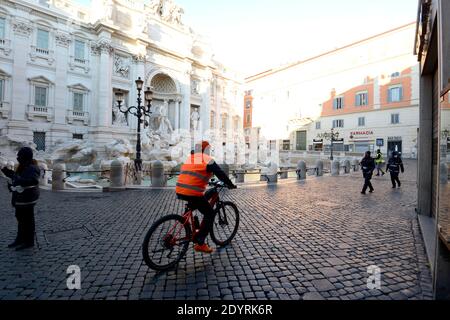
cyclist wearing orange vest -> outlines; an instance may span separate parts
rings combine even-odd
[[[181,173],[177,182],[176,191],[178,199],[187,201],[191,207],[199,210],[204,216],[199,233],[196,235],[194,250],[200,252],[211,253],[214,251],[204,242],[213,226],[214,218],[214,212],[208,200],[214,195],[205,191],[210,179],[215,175],[231,189],[237,188],[222,170],[209,155],[210,151],[210,145],[207,141],[203,141],[201,145],[197,145],[195,150],[191,154],[181,168]]]

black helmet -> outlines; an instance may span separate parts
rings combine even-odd
[[[17,159],[20,164],[24,164],[31,163],[31,162],[33,158],[33,151],[31,148],[27,147],[23,147],[18,151],[17,155]]]

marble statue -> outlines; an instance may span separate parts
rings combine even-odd
[[[114,4],[112,0],[103,0],[103,6],[105,14],[103,20],[106,21],[112,21],[113,16],[112,18]]]
[[[191,114],[191,118],[190,116],[191,122],[191,129],[195,131],[198,131],[199,129],[200,113],[199,115],[198,108],[194,108]]]
[[[127,126],[128,124],[127,119],[124,113],[122,113],[119,109],[119,107],[115,106],[117,107],[113,107],[113,113],[114,117],[113,120],[113,125],[120,126]]]
[[[167,100],[165,100],[163,105],[161,108],[161,114],[159,123],[159,127],[157,131],[158,132],[162,135],[170,135],[173,131],[173,129],[169,119],[168,118],[168,110],[169,104]]]

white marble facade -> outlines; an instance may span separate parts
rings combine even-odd
[[[0,0],[0,135],[7,135],[38,143],[38,148],[48,148],[58,142],[76,139],[88,140],[96,145],[105,145],[115,139],[128,139],[135,142],[137,122],[135,116],[125,116],[117,111],[114,93],[118,90],[125,92],[125,105],[136,105],[137,92],[134,80],[141,76],[145,87],[151,86],[154,92],[153,111],[164,116],[147,119],[151,128],[164,130],[170,132],[178,129],[191,131],[193,125],[200,133],[214,136],[214,140],[219,146],[230,145],[236,138],[236,132],[242,132],[242,107],[243,96],[238,78],[225,72],[225,68],[213,59],[212,50],[202,37],[193,32],[182,20],[183,9],[171,0],[159,0],[146,4],[140,0],[93,0],[91,7],[85,7],[66,0]],[[218,129],[212,135],[210,129]]]

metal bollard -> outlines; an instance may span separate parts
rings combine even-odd
[[[440,184],[448,184],[448,166],[446,162],[445,160],[445,162],[441,162],[440,167]]]
[[[335,160],[332,162],[331,175],[334,176],[339,176],[340,174],[340,164],[339,160]]]
[[[288,179],[288,168],[281,168],[280,173],[280,179]]]
[[[302,160],[298,162],[297,167],[297,180],[305,180],[307,177],[307,169],[306,162]]]
[[[111,187],[123,187],[125,183],[124,174],[124,170],[122,162],[121,162],[116,159],[117,160],[112,161],[112,162],[110,166],[110,175]]]
[[[162,162],[160,161],[156,161],[152,163],[151,172],[151,181],[152,187],[165,187],[167,182],[166,178],[164,174],[164,166]]]
[[[241,171],[236,171],[235,176],[236,174],[236,183],[244,183],[245,181],[245,171],[239,170]]]
[[[66,171],[65,173],[66,168],[65,164],[58,163],[53,166],[52,175],[52,189],[53,191],[57,191],[64,190],[65,188],[65,183],[64,179],[66,178]]]
[[[318,160],[316,163],[316,175],[319,176],[323,176],[324,168],[324,164],[322,160]]]
[[[45,163],[39,162],[38,166],[40,170],[40,174],[39,183],[40,186],[47,186],[48,184],[48,167]]]
[[[267,180],[266,181],[269,183],[277,183],[278,181],[278,165],[274,163],[271,163],[268,169],[263,172],[265,173],[261,173],[261,181]]]
[[[358,172],[360,167],[359,164],[359,160],[355,159],[354,161],[353,159],[353,168],[354,172]]]
[[[345,160],[344,163],[344,170],[345,174],[349,174],[351,171],[351,162],[349,160]]]

